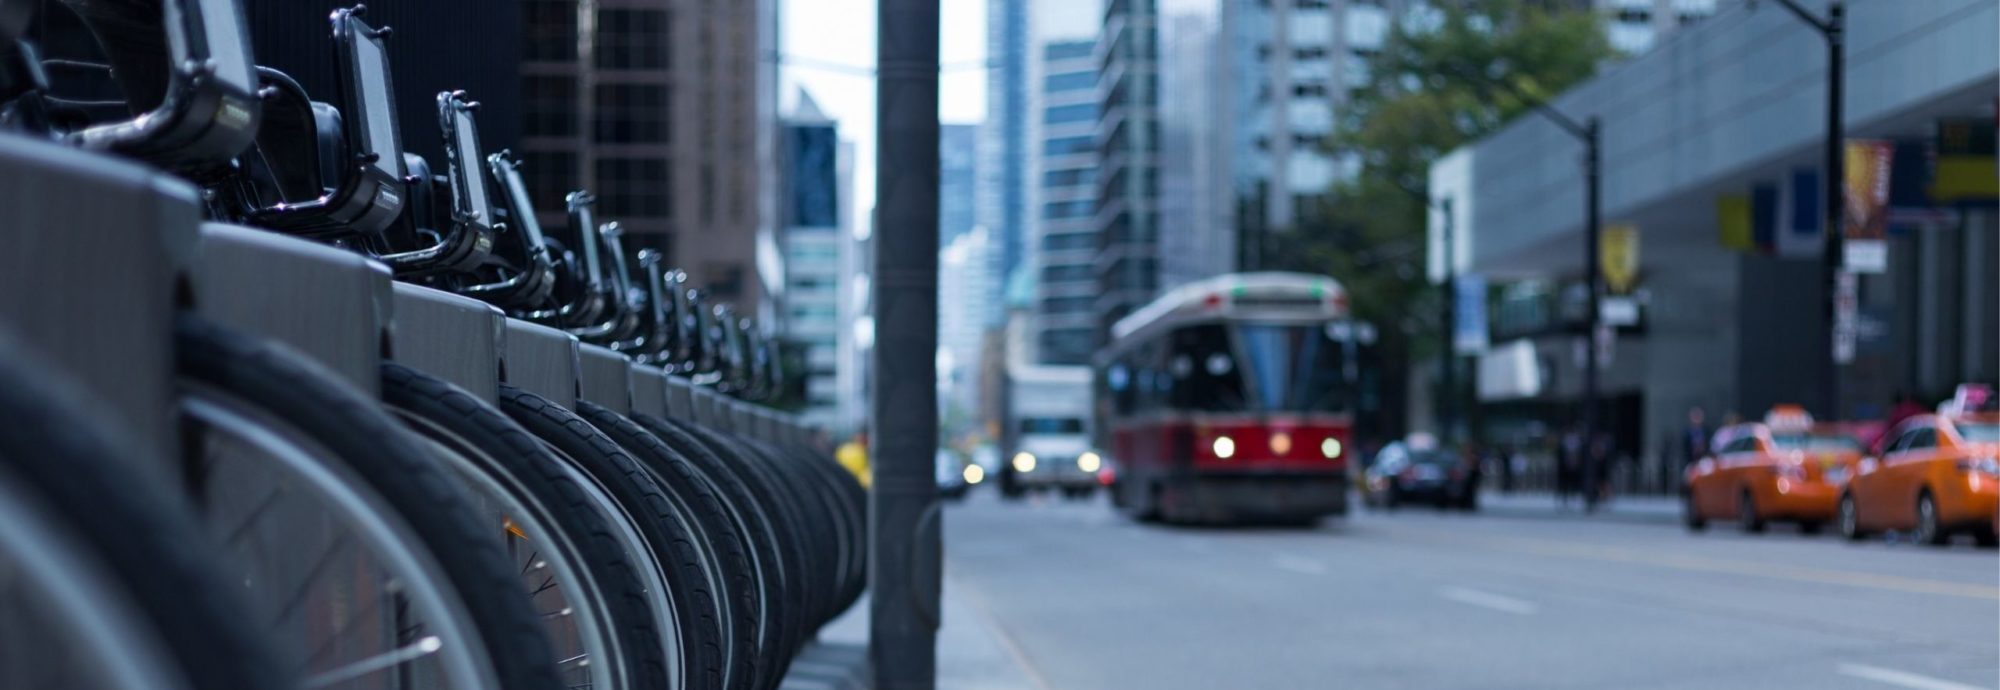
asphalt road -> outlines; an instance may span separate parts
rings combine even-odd
[[[1291,688],[1674,689],[1766,688],[1963,690],[2000,687],[2000,552],[1963,546],[1943,550],[1880,541],[1860,544],[1784,532],[1749,536],[1724,527],[1693,535],[1676,526],[1550,516],[1459,515],[1420,509],[1350,517],[1310,529],[1193,529],[1134,524],[1099,501],[1004,504],[986,492],[947,511],[947,588],[965,607],[947,614],[982,618],[1034,686],[1063,690]]]

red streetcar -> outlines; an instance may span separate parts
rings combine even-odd
[[[1094,363],[1098,445],[1108,451],[1118,470],[1112,501],[1123,511],[1139,519],[1176,522],[1309,521],[1346,513],[1357,352],[1372,330],[1348,320],[1347,296],[1338,282],[1325,276],[1285,273],[1247,273],[1222,276],[1180,287],[1115,324],[1111,342]]]

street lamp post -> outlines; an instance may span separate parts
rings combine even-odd
[[[1822,272],[1824,339],[1819,352],[1821,366],[1823,413],[1839,419],[1841,414],[1840,365],[1835,355],[1837,286],[1844,261],[1844,162],[1843,149],[1844,41],[1845,16],[1843,0],[1829,0],[1828,15],[1822,19],[1798,4],[1797,0],[1776,0],[1798,19],[1818,31],[1826,41],[1829,53],[1827,96],[1827,122],[1824,150],[1826,172]]]
[[[1455,400],[1457,392],[1456,377],[1456,337],[1457,305],[1455,239],[1455,219],[1453,215],[1453,198],[1446,197],[1434,203],[1443,215],[1440,228],[1444,294],[1441,333],[1442,350],[1440,357],[1441,371],[1439,440],[1447,443],[1451,438],[1456,415]]]

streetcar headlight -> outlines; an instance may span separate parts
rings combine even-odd
[[[970,464],[963,469],[962,474],[964,481],[969,485],[976,485],[983,481],[985,473],[984,469],[980,465],[974,464]]]
[[[1288,454],[1293,446],[1293,439],[1288,433],[1282,432],[1276,432],[1269,438],[1269,445],[1274,454],[1282,456]]]
[[[1087,451],[1078,456],[1076,463],[1079,470],[1088,473],[1095,473],[1101,468],[1102,464],[1101,457],[1095,452]]]
[[[1035,468],[1037,463],[1037,459],[1033,454],[1026,452],[1019,452],[1012,459],[1012,465],[1016,472],[1021,473],[1031,473]]]
[[[1235,454],[1236,450],[1236,444],[1229,436],[1219,436],[1212,442],[1212,449],[1215,456],[1225,460],[1232,458]]]
[[[1344,450],[1340,440],[1333,438],[1328,438],[1322,441],[1320,448],[1323,456],[1328,459],[1336,459],[1340,457]]]

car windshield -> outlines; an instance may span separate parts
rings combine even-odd
[[[1987,444],[2000,443],[2000,422],[1960,422],[1955,426],[1962,440],[1970,443]]]
[[[1080,418],[1057,417],[1038,417],[1022,419],[1019,424],[1021,434],[1079,434],[1083,432],[1083,422]]]
[[[1416,464],[1436,466],[1452,466],[1459,464],[1459,457],[1456,453],[1447,451],[1422,451],[1411,454],[1411,461]]]
[[[1801,450],[1813,452],[1859,452],[1862,448],[1861,442],[1854,437],[1838,434],[1779,434],[1772,437],[1773,445],[1779,450]]]

